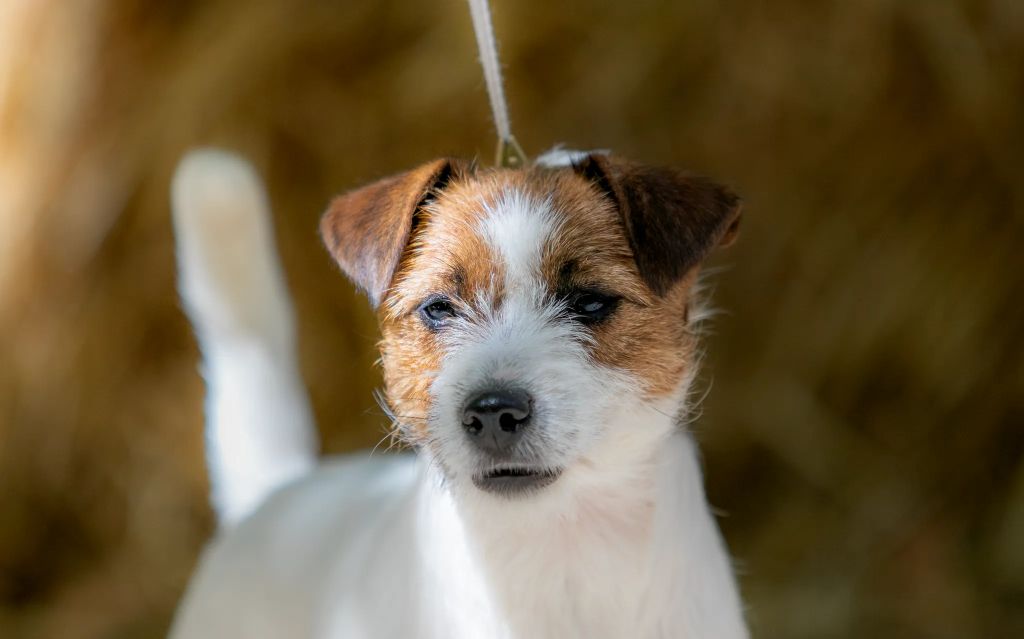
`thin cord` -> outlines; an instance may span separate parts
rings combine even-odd
[[[499,137],[506,140],[512,137],[501,73],[489,4],[488,0],[468,0],[469,4],[487,87],[495,123]]]
[[[490,9],[488,0],[468,0],[492,111],[499,139],[498,156],[498,164],[511,167],[520,166],[525,162],[525,156],[512,135],[506,99],[504,92],[501,72]]]

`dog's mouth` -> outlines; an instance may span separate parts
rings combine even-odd
[[[508,497],[519,497],[533,493],[553,483],[561,473],[560,469],[522,465],[499,465],[474,476],[472,481],[479,489],[495,494]]]

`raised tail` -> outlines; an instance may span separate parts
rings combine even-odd
[[[251,513],[276,488],[309,471],[315,465],[317,439],[306,390],[300,376],[295,349],[294,315],[275,247],[268,197],[256,172],[245,160],[227,152],[203,149],[190,152],[181,161],[174,176],[171,194],[179,274],[178,285],[183,304],[197,334],[203,358],[202,371],[207,384],[206,415],[206,444],[213,503],[221,527],[228,527]]]

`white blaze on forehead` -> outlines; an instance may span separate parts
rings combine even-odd
[[[506,272],[506,286],[510,288],[517,284],[522,285],[539,282],[541,261],[545,245],[557,230],[550,199],[537,199],[514,189],[507,189],[494,204],[486,206],[486,214],[480,223],[479,234],[502,261]]]

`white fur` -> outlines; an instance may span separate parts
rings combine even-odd
[[[551,168],[567,167],[586,158],[590,155],[597,154],[606,155],[610,152],[606,150],[583,151],[566,149],[560,146],[556,146],[543,154],[537,157],[535,161],[535,165]]]
[[[315,433],[306,392],[298,372],[294,349],[294,321],[286,287],[274,246],[269,206],[262,184],[252,167],[236,156],[213,150],[198,150],[187,155],[180,164],[172,183],[172,204],[182,300],[197,333],[203,353],[203,372],[207,382],[207,457],[214,504],[221,526],[230,526],[250,513],[278,486],[309,471],[315,464]]]
[[[496,204],[485,208],[486,212],[478,231],[490,248],[499,255],[505,269],[505,286],[509,289],[520,289],[525,286],[539,287],[541,258],[544,247],[557,229],[551,210],[551,200],[536,201],[518,190],[510,189],[504,192]]]
[[[547,295],[537,267],[545,244],[558,229],[550,204],[511,191],[487,212],[478,231],[503,262],[505,294],[500,304],[483,291],[472,301],[473,310],[444,330],[444,363],[434,379],[428,425],[432,441],[416,456],[361,457],[331,461],[269,495],[259,508],[209,546],[176,619],[173,637],[419,637],[440,639],[606,637],[675,637],[741,639],[747,634],[729,560],[704,496],[697,454],[691,436],[677,424],[689,383],[683,379],[672,400],[643,402],[630,375],[596,364],[587,354],[588,335]],[[470,479],[482,462],[460,426],[459,411],[468,396],[496,382],[525,388],[532,396],[534,414],[522,445],[546,466],[564,470],[556,482],[533,495],[511,499],[480,491]],[[276,394],[254,393],[248,397],[252,410],[280,416],[292,408]],[[294,365],[280,371],[290,387],[301,387]],[[204,357],[213,351],[230,359],[237,352],[204,345]],[[236,441],[223,440],[210,456],[235,449]],[[211,410],[209,429],[219,431],[220,412]],[[287,304],[287,299],[270,291],[267,304]],[[260,426],[247,434],[261,439],[270,435]]]

